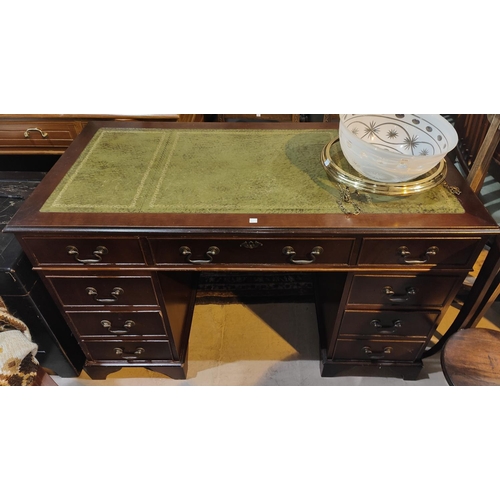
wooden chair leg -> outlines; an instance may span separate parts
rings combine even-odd
[[[489,307],[500,293],[500,237],[495,238],[475,281],[464,302],[456,318],[446,332],[436,344],[424,353],[423,358],[429,357],[441,350],[447,339],[459,330],[470,328],[476,325],[483,316]]]
[[[464,328],[475,328],[481,319],[496,300],[500,294],[500,271],[496,276],[492,284],[486,293],[483,299],[479,304],[476,311],[471,317],[469,321]]]

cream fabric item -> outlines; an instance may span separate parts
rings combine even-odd
[[[7,312],[3,304],[0,301],[0,379],[5,379],[17,373],[21,364],[26,357],[31,353],[34,363],[38,364],[35,356],[39,347],[32,342],[31,335],[27,326],[22,322]]]

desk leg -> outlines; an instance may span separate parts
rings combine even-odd
[[[326,353],[323,351],[320,365],[321,377],[336,377],[340,375],[347,377],[353,376],[356,377],[369,377],[375,375],[381,377],[400,377],[406,380],[417,380],[423,366],[422,361],[417,361],[412,363],[404,362],[375,362],[331,360],[326,358]]]
[[[485,313],[487,309],[485,306],[489,301],[492,294],[496,293],[496,282],[500,268],[500,239],[498,236],[492,243],[491,249],[490,249],[466,300],[457,317],[447,332],[453,333],[461,329],[474,327]]]
[[[105,380],[108,375],[121,369],[123,366],[111,366],[113,367],[107,366],[84,366],[84,371],[88,374],[91,379],[96,380]]]
[[[147,369],[151,371],[163,374],[175,380],[185,380],[187,377],[187,361],[183,366],[164,367],[166,366],[160,367],[152,367]]]
[[[151,371],[163,374],[175,380],[185,380],[187,377],[187,363],[183,363],[182,365],[162,366],[147,366],[141,365],[136,367],[145,368]],[[121,365],[115,366],[106,366],[92,365],[90,366],[85,366],[84,369],[90,377],[95,380],[105,380],[109,374],[116,372],[123,368],[134,367],[134,365],[126,366]]]

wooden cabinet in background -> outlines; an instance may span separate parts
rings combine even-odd
[[[138,120],[145,121],[175,121],[195,121],[196,115],[147,115],[143,116],[127,115],[93,115],[79,114],[71,115],[61,114],[57,115],[25,114],[17,115],[0,115],[0,154],[49,154],[62,155],[77,136],[78,136],[89,121],[107,121],[111,120],[122,121]]]
[[[339,115],[335,114],[312,115],[310,114],[219,114],[217,115],[205,115],[204,121],[233,122],[250,122],[254,121],[259,122],[259,121],[266,122],[331,122],[338,121]]]

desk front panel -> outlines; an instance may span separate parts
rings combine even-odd
[[[246,238],[222,239],[215,237],[203,239],[185,238],[148,238],[155,265],[192,264],[237,264],[243,266],[247,264],[272,265],[291,265],[325,264],[346,265],[350,263],[355,241],[355,238],[335,238],[327,239],[320,237],[299,239],[294,237],[279,239],[262,238],[258,236]]]

